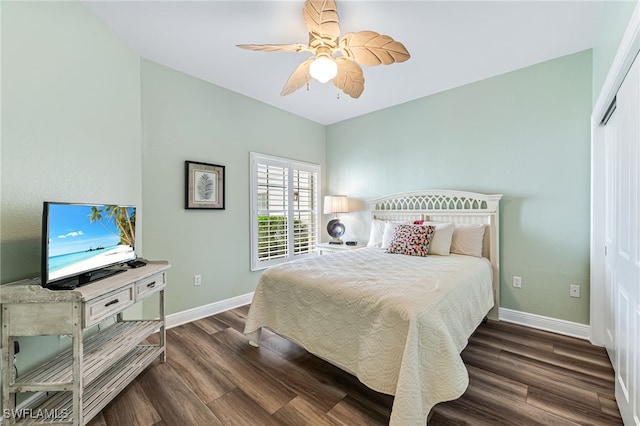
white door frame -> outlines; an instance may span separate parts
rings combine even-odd
[[[604,314],[605,288],[604,237],[605,177],[604,148],[605,134],[604,127],[600,124],[633,62],[640,51],[640,2],[635,8],[594,107],[591,117],[591,225],[590,260],[590,327],[591,333],[590,340],[595,345],[603,346],[605,341],[605,321]]]

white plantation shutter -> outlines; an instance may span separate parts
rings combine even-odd
[[[318,183],[319,167],[315,170],[311,170],[295,165],[292,170],[293,176],[293,213],[294,221],[293,226],[294,230],[293,235],[294,255],[308,253],[315,250],[318,239],[319,203]]]
[[[319,217],[320,165],[299,162],[280,158],[251,153],[251,207],[252,253],[251,266],[252,270],[262,269],[315,251],[318,240]]]
[[[287,257],[288,253],[287,223],[288,199],[287,189],[288,185],[288,169],[279,164],[257,163],[257,197],[258,202],[257,215],[254,222],[258,227],[258,256],[259,260],[265,261]]]

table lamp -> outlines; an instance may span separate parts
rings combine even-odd
[[[337,213],[345,213],[349,212],[348,205],[348,198],[343,195],[324,196],[324,213],[329,214],[331,213],[335,214],[335,218],[329,221],[327,227],[327,232],[333,239],[328,243],[332,244],[344,244],[340,238],[345,233],[345,227],[339,220]]]

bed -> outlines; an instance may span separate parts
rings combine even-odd
[[[429,412],[435,404],[460,397],[468,385],[468,374],[460,355],[472,333],[486,316],[496,319],[499,302],[499,196],[457,191],[422,191],[396,194],[371,201],[371,233],[368,247],[330,255],[310,257],[276,266],[264,271],[258,283],[246,322],[245,332],[253,344],[259,343],[261,328],[266,327],[302,346],[310,352],[353,374],[369,388],[394,396],[390,425],[425,425]],[[397,244],[403,231],[431,234],[429,256],[393,254],[387,251],[405,250],[407,245]]]

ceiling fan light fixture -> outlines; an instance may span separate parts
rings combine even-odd
[[[338,69],[336,62],[331,58],[327,55],[318,55],[314,61],[310,64],[309,71],[310,75],[315,79],[321,83],[325,83],[333,79],[337,75]]]
[[[281,92],[281,96],[285,96],[305,86],[309,87],[309,82],[312,78],[324,84],[331,80],[336,87],[355,100],[363,93],[365,80],[361,66],[387,65],[408,60],[411,56],[403,44],[389,36],[368,30],[348,33],[341,36],[336,0],[305,0],[302,14],[309,37],[309,44],[241,44],[236,46],[247,50],[277,52],[308,52],[312,55],[299,65],[290,76]]]

